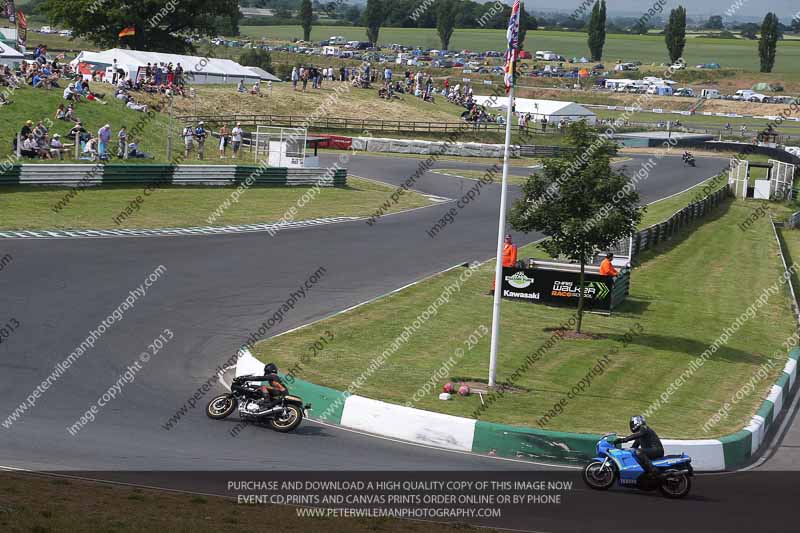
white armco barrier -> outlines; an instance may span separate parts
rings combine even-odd
[[[425,155],[454,155],[480,157],[503,157],[504,145],[500,144],[467,143],[457,142],[435,141],[363,137],[353,137],[352,142],[352,148],[357,151],[418,154]],[[518,155],[519,148],[511,146],[512,155]]]

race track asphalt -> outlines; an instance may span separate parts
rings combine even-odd
[[[27,240],[0,240],[0,255],[14,258],[0,272],[0,324],[13,318],[21,325],[0,347],[0,423],[15,409],[52,370],[160,264],[167,270],[142,298],[116,323],[11,427],[0,426],[0,465],[41,471],[290,470],[506,470],[562,468],[451,452],[400,443],[314,423],[305,423],[296,433],[285,435],[250,426],[233,438],[228,432],[236,421],[215,422],[205,417],[203,407],[212,393],[223,390],[219,383],[171,430],[164,429],[164,424],[266,318],[270,316],[320,266],[326,273],[268,337],[379,295],[456,264],[490,258],[494,252],[500,187],[490,184],[434,239],[425,233],[452,204],[448,203],[381,218],[373,227],[361,221],[279,231],[273,238],[266,233],[189,237]],[[685,168],[678,157],[665,157],[638,187],[645,203],[682,191],[727,167],[726,159],[698,158],[698,168]],[[73,437],[66,430],[104,393],[166,327],[175,337],[123,388],[120,396],[99,412],[96,419]],[[398,185],[414,172],[420,161],[409,158],[357,155],[349,162],[350,173]],[[428,172],[413,187],[421,192],[455,199],[476,182]],[[437,167],[483,169],[481,164],[442,161]],[[637,156],[622,165],[634,172],[648,156]],[[538,235],[514,235],[518,244],[534,241]],[[332,164],[335,156],[322,155],[322,165]],[[515,174],[525,174],[527,169],[513,168]]]

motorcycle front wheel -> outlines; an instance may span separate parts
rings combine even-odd
[[[668,498],[675,499],[679,499],[685,497],[689,492],[691,488],[691,480],[689,476],[682,473],[677,472],[673,475],[671,475],[666,478],[659,487],[662,494]]]
[[[303,413],[301,408],[293,404],[289,404],[285,406],[284,412],[274,418],[269,420],[269,424],[272,429],[279,432],[286,433],[293,431],[299,426],[303,418]]]
[[[217,420],[223,419],[230,415],[236,408],[238,404],[236,398],[229,394],[223,394],[209,400],[206,409],[206,413],[209,418]]]
[[[608,490],[614,483],[616,479],[616,472],[611,464],[598,461],[594,461],[586,466],[583,471],[583,478],[585,483],[591,488],[597,490]]]

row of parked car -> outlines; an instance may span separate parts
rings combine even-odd
[[[68,29],[60,30],[56,30],[49,26],[43,26],[37,30],[38,33],[47,34],[57,34],[63,36],[69,37],[73,35],[73,31]]]

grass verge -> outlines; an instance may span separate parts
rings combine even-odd
[[[613,317],[589,315],[584,318],[584,330],[602,336],[593,340],[562,339],[517,380],[518,391],[504,395],[480,417],[487,420],[531,427],[588,372],[600,357],[616,351],[602,375],[594,378],[590,389],[568,401],[561,414],[549,422],[547,429],[585,432],[622,431],[630,414],[643,412],[724,332],[782,272],[770,224],[764,217],[743,233],[736,227],[756,206],[732,201],[696,227],[688,229],[648,254],[641,267],[634,270],[630,297]],[[486,295],[492,276],[492,265],[486,265],[406,341],[398,345],[397,338],[454,280],[458,272],[441,275],[370,304],[257,345],[256,356],[273,359],[284,368],[291,367],[326,329],[334,333],[336,339],[298,375],[301,379],[343,390],[368,367],[372,359],[394,345],[397,349],[356,392],[361,395],[404,405],[459,348],[466,352],[450,370],[448,378],[436,380],[434,391],[422,397],[414,406],[459,416],[470,416],[481,403],[476,395],[447,402],[438,401],[436,390],[455,377],[476,380],[486,379],[490,336],[484,334],[472,349],[467,349],[466,339],[482,326],[490,327],[492,299]],[[736,431],[750,419],[780,369],[756,385],[756,392],[735,404],[728,417],[707,434],[701,427],[754,373],[794,330],[788,294],[783,286],[755,315],[669,398],[669,403],[652,413],[649,420],[663,436],[678,438],[708,438]],[[502,382],[551,337],[550,329],[568,321],[572,310],[508,301],[502,307],[498,379]],[[634,328],[643,330],[623,347],[622,335]]]
[[[240,196],[238,203],[232,203],[211,223],[208,218],[219,211],[236,187],[166,186],[145,196],[142,186],[116,186],[89,188],[80,191],[65,208],[55,212],[53,207],[71,189],[24,186],[0,188],[0,229],[91,229],[187,227],[212,225],[216,226],[279,221],[291,206],[298,206],[301,197],[312,198],[297,209],[296,220],[336,216],[363,216],[371,214],[394,191],[393,187],[375,181],[349,177],[347,188],[320,188],[316,194],[311,187],[252,187]],[[423,195],[410,191],[390,208],[391,212],[429,205],[431,201]],[[129,206],[134,206],[131,215],[118,226],[114,219]],[[137,197],[144,199],[140,204],[136,202]]]
[[[271,505],[240,505],[231,499],[135,488],[105,483],[23,474],[3,473],[0,477],[0,530],[10,533],[37,532],[118,532],[165,531],[182,533],[252,532],[254,524],[269,522],[280,525],[281,531],[300,532],[326,532],[335,530],[361,532],[388,531],[450,531],[463,530],[464,526],[426,523],[384,518],[376,519],[352,518],[298,518],[294,507]]]
[[[648,227],[666,220],[678,211],[682,209],[691,203],[701,200],[705,196],[712,194],[723,187],[727,186],[727,175],[721,174],[704,181],[688,189],[677,194],[652,203],[647,205],[647,209],[639,225],[640,229]]]

